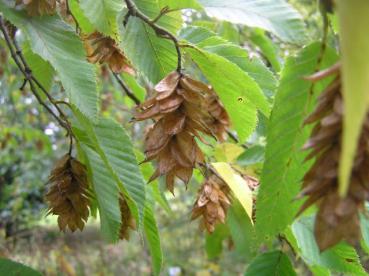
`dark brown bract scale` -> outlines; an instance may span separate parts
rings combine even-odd
[[[341,198],[338,193],[338,175],[339,161],[342,141],[341,141],[344,111],[343,108],[343,100],[341,90],[341,80],[338,66],[337,65],[323,72],[320,72],[315,75],[318,79],[335,75],[336,77],[320,96],[318,99],[318,104],[314,112],[307,117],[305,121],[306,124],[315,124],[310,138],[303,148],[311,151],[305,160],[315,159],[314,163],[309,171],[305,176],[301,196],[308,196],[308,198],[301,208],[300,213],[316,202],[319,209],[316,217],[315,226],[315,236],[320,250],[324,250],[336,244],[342,240],[354,244],[360,240],[361,236],[359,217],[359,212],[364,205],[365,200],[369,199],[369,116],[365,119],[355,159],[347,196],[345,198]],[[314,76],[309,78],[314,80]]]
[[[88,181],[85,166],[81,163],[69,155],[66,155],[57,162],[49,177],[49,181],[50,185],[45,198],[49,208],[48,214],[58,215],[58,223],[60,230],[64,231],[68,228],[73,232],[79,229],[82,231],[89,216],[89,208],[90,202],[88,194]]]

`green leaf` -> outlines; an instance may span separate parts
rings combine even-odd
[[[217,54],[236,64],[244,71],[252,77],[259,85],[265,95],[269,97],[273,95],[277,85],[277,80],[273,74],[258,57],[254,57],[249,59],[247,51],[243,48],[235,44],[229,42],[218,36],[213,32],[201,27],[193,27],[189,26],[181,30],[180,37],[209,52]]]
[[[124,49],[127,56],[136,68],[144,74],[153,84],[158,82],[171,72],[175,70],[177,66],[177,55],[173,43],[169,40],[158,37],[153,30],[139,19],[137,18],[131,18],[123,31],[122,38],[122,46]]]
[[[346,244],[341,243],[332,248],[320,253],[316,243],[313,231],[314,217],[304,217],[296,221],[292,226],[292,230],[298,244],[299,249],[304,260],[307,264],[313,266],[315,265],[330,269],[332,271],[340,272],[345,274],[358,275],[367,275],[360,263],[359,257],[354,248]]]
[[[104,238],[109,242],[117,242],[119,238],[119,234],[121,223],[121,216],[119,204],[119,188],[115,179],[109,174],[111,174],[104,162],[96,151],[84,144],[82,148],[86,155],[88,160],[88,163],[92,177],[93,189],[97,199],[102,233]]]
[[[206,233],[205,248],[206,252],[209,259],[214,259],[220,256],[222,252],[223,248],[223,242],[229,235],[229,231],[225,224],[218,224],[216,227],[214,232],[210,234]]]
[[[98,31],[114,38],[118,35],[118,24],[117,20],[118,14],[122,11],[123,7],[123,1],[119,0],[80,0],[80,5],[85,15]]]
[[[292,276],[297,275],[293,268],[290,260],[288,256],[281,251],[275,251],[271,252],[264,253],[255,258],[246,271],[245,276],[268,276],[272,275],[279,276]]]
[[[148,245],[149,247],[152,260],[153,272],[154,275],[160,275],[160,271],[162,266],[163,261],[163,257],[162,252],[160,239],[159,232],[154,215],[152,202],[150,203],[152,199],[147,202],[145,207],[144,216],[144,229],[146,237],[148,241]],[[148,193],[148,197],[151,197],[150,193]]]
[[[180,9],[189,9],[202,10],[202,6],[199,4],[197,0],[183,0],[179,1],[175,0],[158,0],[159,2],[159,6],[163,8],[166,7],[168,7],[173,10]]]
[[[258,163],[262,163],[264,160],[265,151],[265,147],[260,145],[256,145],[247,149],[238,157],[237,162],[239,165],[244,166],[248,166],[253,165]]]
[[[367,61],[369,58],[369,38],[368,34],[369,18],[369,1],[363,0],[357,0],[347,1],[339,0],[337,3],[340,26],[340,31],[342,58],[342,77],[344,105],[345,114],[343,125],[343,139],[339,167],[339,191],[341,196],[345,196],[347,192],[351,175],[351,170],[356,154],[357,144],[362,130],[362,126],[369,108],[369,64]]]
[[[177,54],[173,42],[167,39],[164,39],[158,36],[152,29],[152,28],[143,22],[139,18],[131,17],[126,27],[121,29],[122,45],[127,56],[137,70],[141,72],[153,83],[157,83],[158,82],[171,72],[177,68]],[[182,22],[180,12],[172,12],[161,17],[157,24],[175,34],[181,26]],[[160,8],[158,2],[155,0],[134,0],[135,3],[139,10],[152,19],[156,18],[160,12]]]
[[[270,38],[266,35],[264,31],[260,29],[254,29],[252,33],[250,38],[253,43],[258,47],[260,48],[262,54],[270,63],[273,67],[276,72],[279,72],[281,68],[280,67],[280,63],[278,55],[278,49],[277,47]]]
[[[118,123],[110,119],[101,118],[98,122],[93,123],[77,113],[75,113],[80,123],[89,137],[91,146],[96,150],[104,162],[110,173],[110,177],[114,177],[119,184],[119,188],[123,189],[126,195],[130,197],[138,209],[138,221],[141,222],[143,215],[145,204],[145,182],[135,156],[132,143],[125,131]]]
[[[256,230],[259,240],[269,240],[284,229],[293,219],[300,205],[299,201],[293,200],[300,189],[300,182],[311,163],[303,161],[307,153],[301,150],[309,135],[311,127],[302,128],[303,119],[312,111],[317,94],[309,92],[312,86],[310,82],[304,80],[303,77],[311,74],[315,71],[320,50],[320,43],[314,43],[300,52],[297,57],[289,57],[282,72],[281,82],[276,95],[274,107],[268,124],[267,143],[265,153],[265,161],[261,177],[261,184],[258,196],[256,210]],[[333,63],[337,58],[332,50],[328,49],[327,54],[323,61],[323,67]],[[316,91],[321,91],[321,87],[315,86]]]
[[[269,105],[260,88],[256,82],[239,67],[225,58],[215,54],[197,49],[188,48],[187,51],[196,63],[219,96],[227,111],[230,116],[232,124],[239,136],[240,141],[243,142],[255,129],[257,122],[257,108],[267,116],[270,110]]]
[[[86,61],[86,54],[81,41],[72,28],[56,16],[31,17],[27,16],[25,12],[12,9],[2,2],[0,2],[0,8],[6,18],[26,33],[33,51],[51,64],[59,75],[61,81],[69,97],[72,104],[76,106],[79,110],[91,119],[95,119],[98,111],[98,98],[96,84],[94,67]]]
[[[178,12],[172,12],[160,17],[160,18],[156,23],[167,30],[173,33],[174,34],[179,30],[182,25],[183,22],[180,11],[176,11]],[[139,10],[149,17],[149,18],[154,19],[160,14],[161,9],[159,5],[158,0],[134,0],[135,3]]]
[[[38,55],[32,52],[31,47],[28,42],[23,43],[22,51],[23,49],[23,54],[29,66],[32,71],[33,76],[41,83],[44,88],[48,91],[51,89],[53,81],[54,74],[54,70],[50,64],[44,60]],[[40,95],[44,95],[43,92],[40,91]]]
[[[170,215],[172,215],[173,212],[165,196],[163,191],[160,190],[160,186],[158,180],[156,179],[147,185],[148,189],[152,195],[153,199]],[[148,182],[150,178],[154,173],[155,170],[150,162],[146,162],[142,164],[141,163],[140,168],[142,173],[146,181]],[[135,153],[139,162],[144,160],[145,158],[144,154],[136,149]]]
[[[241,259],[250,259],[254,257],[257,253],[256,239],[256,235],[252,224],[246,212],[242,206],[239,201],[233,201],[231,206],[228,211],[227,216],[227,224],[229,228],[235,247],[237,256],[241,257]]]
[[[80,6],[79,2],[78,1],[80,0],[68,0],[70,9],[73,14],[73,16],[77,19],[79,27],[81,28],[82,32],[86,34],[91,33],[93,32],[95,28],[94,27],[89,20],[85,15]]]
[[[43,275],[39,272],[29,267],[17,262],[12,261],[8,259],[0,258],[0,271],[9,276],[39,276]]]
[[[283,40],[288,42],[301,43],[305,41],[305,26],[299,13],[295,10],[284,0],[261,0],[263,1],[245,0],[241,1],[237,0],[199,0],[205,9],[206,13],[211,17],[231,22],[237,24],[242,24],[253,27],[258,27],[264,29],[273,33]]]
[[[128,86],[133,92],[138,99],[142,102],[145,100],[146,92],[145,88],[140,85],[137,81],[136,78],[131,75],[127,73],[123,73],[123,78],[125,82],[126,82]]]

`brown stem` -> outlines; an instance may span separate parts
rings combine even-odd
[[[74,15],[71,11],[69,3],[69,0],[66,0],[66,3],[67,15],[70,15],[73,19],[75,23],[76,33],[79,35],[81,31],[78,21]]]
[[[177,38],[171,33],[165,29],[156,24],[156,21],[152,20],[140,11],[133,2],[132,0],[124,0],[128,10],[128,13],[125,18],[125,23],[127,23],[129,16],[134,16],[139,18],[152,28],[156,33],[159,36],[173,41],[174,45],[176,49],[178,59],[177,68],[177,72],[181,74],[182,68],[182,59],[179,42]]]
[[[125,92],[128,97],[133,101],[134,101],[136,105],[139,105],[141,103],[140,101],[134,94],[125,82],[120,78],[119,74],[112,72],[112,73],[119,84]]]
[[[61,109],[56,105],[54,100],[47,91],[41,84],[32,74],[32,72],[25,59],[20,48],[17,43],[15,39],[11,39],[6,28],[4,21],[2,16],[0,16],[0,29],[3,34],[6,44],[9,49],[12,58],[23,75],[24,77],[24,81],[20,89],[24,89],[25,85],[29,82],[31,92],[36,98],[39,103],[56,119],[60,126],[66,129],[68,135],[72,137],[71,127],[65,115]],[[60,114],[61,118],[43,101],[38,92],[36,86],[40,88],[40,89],[47,97]]]

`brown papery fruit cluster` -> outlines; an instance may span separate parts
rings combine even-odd
[[[97,63],[101,64],[105,63],[109,65],[110,69],[115,73],[125,72],[130,74],[134,74],[134,70],[126,57],[115,40],[96,31],[91,34],[83,38],[87,54],[88,61],[92,63]]]
[[[213,174],[205,180],[199,191],[198,197],[193,207],[191,220],[201,217],[201,221],[200,228],[205,229],[210,233],[214,232],[215,228],[218,223],[225,223],[227,211],[231,203],[230,198],[230,190],[226,183],[221,179],[217,176]]]
[[[333,246],[342,240],[354,244],[360,240],[361,234],[359,216],[359,211],[363,208],[365,200],[369,199],[369,116],[366,117],[362,130],[353,167],[347,195],[345,198],[340,197],[338,190],[338,175],[339,163],[342,141],[343,118],[344,114],[340,72],[339,63],[326,70],[313,75],[309,79],[316,81],[331,76],[335,76],[335,78],[318,99],[318,104],[314,112],[306,118],[305,124],[310,124],[315,123],[310,139],[303,148],[312,150],[307,157],[307,161],[315,157],[315,162],[304,178],[303,189],[300,196],[308,195],[308,198],[301,208],[300,213],[317,201],[319,210],[316,217],[314,233],[318,245],[321,251]]]
[[[29,16],[53,15],[56,11],[56,0],[16,0],[16,5],[25,5],[25,7]]]
[[[45,197],[49,210],[48,214],[58,215],[58,223],[60,230],[65,231],[67,227],[73,232],[78,229],[82,231],[89,215],[89,211],[90,201],[88,195],[88,181],[85,166],[74,158],[67,154],[58,161],[52,171],[49,177],[50,186]]]
[[[220,101],[219,98],[214,91],[210,91],[205,99],[206,107],[210,114],[211,118],[207,125],[208,125],[212,132],[217,138],[221,142],[225,141],[227,137],[227,131],[230,126],[230,119],[223,105]]]
[[[196,164],[204,162],[204,156],[197,144],[195,137],[202,140],[201,134],[206,134],[212,136],[218,136],[218,133],[213,133],[211,123],[215,120],[207,110],[206,98],[214,93],[208,86],[187,76],[179,74],[178,72],[173,72],[156,85],[154,96],[139,106],[140,111],[135,117],[136,121],[151,119],[155,122],[150,128],[146,135],[145,141],[146,151],[145,149],[146,161],[156,160],[159,166],[150,180],[151,181],[162,175],[166,175],[166,183],[168,190],[173,193],[175,176],[187,184],[191,177]]]
[[[129,240],[130,234],[130,230],[136,230],[136,223],[127,203],[127,201],[124,197],[123,194],[120,194],[119,205],[120,203],[121,220],[121,224],[119,238],[122,239]]]

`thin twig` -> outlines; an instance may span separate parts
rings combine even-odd
[[[69,153],[71,153],[73,144],[73,135],[70,124],[62,110],[55,103],[55,101],[47,91],[41,84],[32,74],[32,72],[25,59],[19,46],[18,45],[16,40],[11,38],[9,35],[2,16],[0,16],[0,29],[3,34],[6,44],[11,54],[11,56],[14,61],[19,69],[22,73],[24,77],[24,81],[20,89],[24,89],[25,85],[29,82],[31,92],[35,96],[37,100],[56,120],[67,132],[67,134],[70,138],[70,144]],[[60,114],[60,117],[43,101],[38,92],[36,86],[40,88],[40,89],[47,97]]]
[[[28,67],[24,66],[23,66],[22,62],[18,59],[17,50],[12,47],[14,47],[12,43],[12,41],[6,29],[2,16],[0,16],[0,28],[3,35],[8,48],[9,48],[11,55],[17,66],[24,76],[25,79],[23,83],[21,88],[23,89],[25,87],[26,83],[29,83],[32,92],[38,101],[58,122],[62,127],[66,128],[65,124],[54,112],[50,107],[45,104],[39,95],[35,86],[32,80],[32,73]]]
[[[139,99],[134,94],[128,86],[121,78],[119,75],[119,74],[112,72],[112,73],[119,84],[122,88],[126,94],[131,100],[135,102],[136,105],[139,105],[141,103]]]
[[[177,68],[177,72],[181,74],[182,70],[182,59],[179,42],[175,35],[174,35],[170,32],[156,24],[155,18],[154,20],[152,20],[140,11],[133,2],[132,0],[124,0],[126,4],[128,10],[128,14],[126,16],[124,20],[125,25],[126,24],[130,16],[134,16],[142,20],[154,30],[158,36],[171,40],[172,40],[176,49],[178,59]]]
[[[66,3],[67,15],[70,15],[73,19],[75,23],[76,33],[79,35],[81,31],[77,18],[75,17],[70,8],[69,1],[70,0],[66,0]]]

